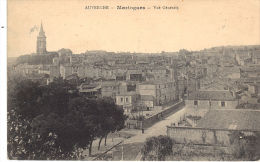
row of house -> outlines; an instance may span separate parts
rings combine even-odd
[[[153,81],[142,82],[132,81],[118,81],[112,80],[110,81],[101,81],[89,84],[82,83],[78,88],[80,93],[85,95],[88,97],[109,97],[113,98],[116,104],[123,107],[127,111],[134,109],[138,109],[143,108],[141,109],[151,110],[157,106],[161,106],[170,102],[178,100],[179,94],[176,82],[172,81],[159,81],[161,82]]]

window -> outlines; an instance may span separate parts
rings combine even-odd
[[[225,107],[225,102],[223,100],[221,103],[221,107]]]
[[[123,102],[123,98],[121,96],[121,102]]]
[[[194,101],[194,105],[198,106],[196,105],[198,105],[198,101]]]
[[[128,102],[128,98],[126,98],[126,102]]]

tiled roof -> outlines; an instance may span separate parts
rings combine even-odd
[[[229,101],[236,100],[236,99],[233,95],[232,97],[232,93],[229,91],[224,90],[220,91],[216,90],[217,91],[197,91],[192,93],[188,95],[188,100],[207,100],[224,101]]]
[[[256,130],[260,131],[260,111],[258,110],[241,110],[235,109],[233,110],[211,110],[200,120],[196,126],[196,127],[203,128],[219,129],[244,130]]]

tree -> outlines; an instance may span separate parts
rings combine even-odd
[[[260,150],[259,152],[260,146],[260,135],[258,132],[251,135],[245,135],[244,133],[235,131],[237,132],[232,132],[229,136],[231,147],[230,147],[232,151],[233,156],[238,159],[254,160],[258,160],[260,155]]]
[[[11,89],[10,92],[8,95],[8,102],[9,100],[8,106],[8,110],[15,110],[17,115],[19,115],[23,118],[29,120],[36,116],[40,113],[38,109],[40,98],[42,94],[42,90],[38,82],[33,82],[29,80],[23,80],[17,84],[12,91]]]
[[[8,146],[9,158],[12,159],[18,158],[19,159],[44,160],[49,159],[53,160],[68,159],[80,159],[81,157],[82,150],[88,148],[89,150],[89,154],[91,156],[92,144],[95,139],[100,138],[100,143],[103,137],[106,140],[108,133],[123,129],[125,117],[122,108],[118,108],[112,100],[108,99],[88,99],[79,95],[72,85],[61,79],[58,79],[48,85],[44,86],[40,85],[39,83],[28,80],[22,80],[15,86],[13,86],[13,90],[8,91]]]
[[[91,156],[92,144],[96,137],[98,137],[98,135],[100,131],[99,116],[99,112],[97,108],[97,104],[96,100],[92,99],[87,99],[81,96],[71,100],[70,104],[69,102],[69,107],[70,111],[75,113],[76,114],[81,114],[82,116],[82,124],[83,124],[85,129],[85,133],[87,133],[88,141],[86,141],[87,146],[89,149],[89,156]]]
[[[81,118],[73,114],[73,111],[69,112],[68,109],[68,104],[71,97],[75,97],[75,95],[68,93],[68,89],[65,83],[54,83],[47,86],[40,86],[39,83],[28,80],[21,80],[16,86],[12,86],[13,89],[8,90],[8,154],[10,159],[37,159],[41,160],[46,159],[72,159],[76,156],[75,151],[83,147],[81,142],[76,141],[75,135],[80,133],[81,138],[87,139],[82,135],[87,136],[89,132],[82,132],[82,127],[78,128],[78,127],[85,119]],[[73,139],[73,141],[68,141],[68,139]],[[80,121],[75,119],[81,119]]]
[[[100,119],[102,120],[99,121],[100,125],[100,129],[99,136],[100,139],[98,149],[100,149],[100,145],[103,138],[105,138],[105,146],[108,134],[117,131],[122,130],[120,129],[124,128],[124,123],[126,119],[126,117],[122,108],[120,108],[114,103],[112,98],[105,98],[103,99],[99,99],[98,102],[98,106],[100,113]]]
[[[143,160],[151,160],[164,161],[166,157],[167,156],[172,155],[172,151],[173,141],[170,137],[166,136],[163,136],[161,135],[157,137],[151,137],[147,138],[143,147],[141,151],[142,152]]]
[[[112,99],[108,99],[110,98],[102,99],[87,99],[83,97],[79,97],[72,99],[69,106],[71,110],[75,111],[85,116],[85,121],[89,130],[90,130],[89,136],[90,140],[88,147],[89,151],[89,156],[91,156],[92,148],[92,144],[95,139],[100,138],[99,143],[98,150],[100,147],[100,145],[103,138],[105,138],[105,145],[106,143],[106,139],[108,134],[115,131],[118,131],[124,127],[124,122],[126,118],[125,117],[123,113],[123,109],[116,106]]]

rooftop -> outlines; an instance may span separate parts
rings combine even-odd
[[[241,110],[235,109],[233,110],[211,110],[200,120],[196,126],[196,127],[201,128],[221,129],[240,130],[256,130],[260,131],[260,111],[258,110]]]

